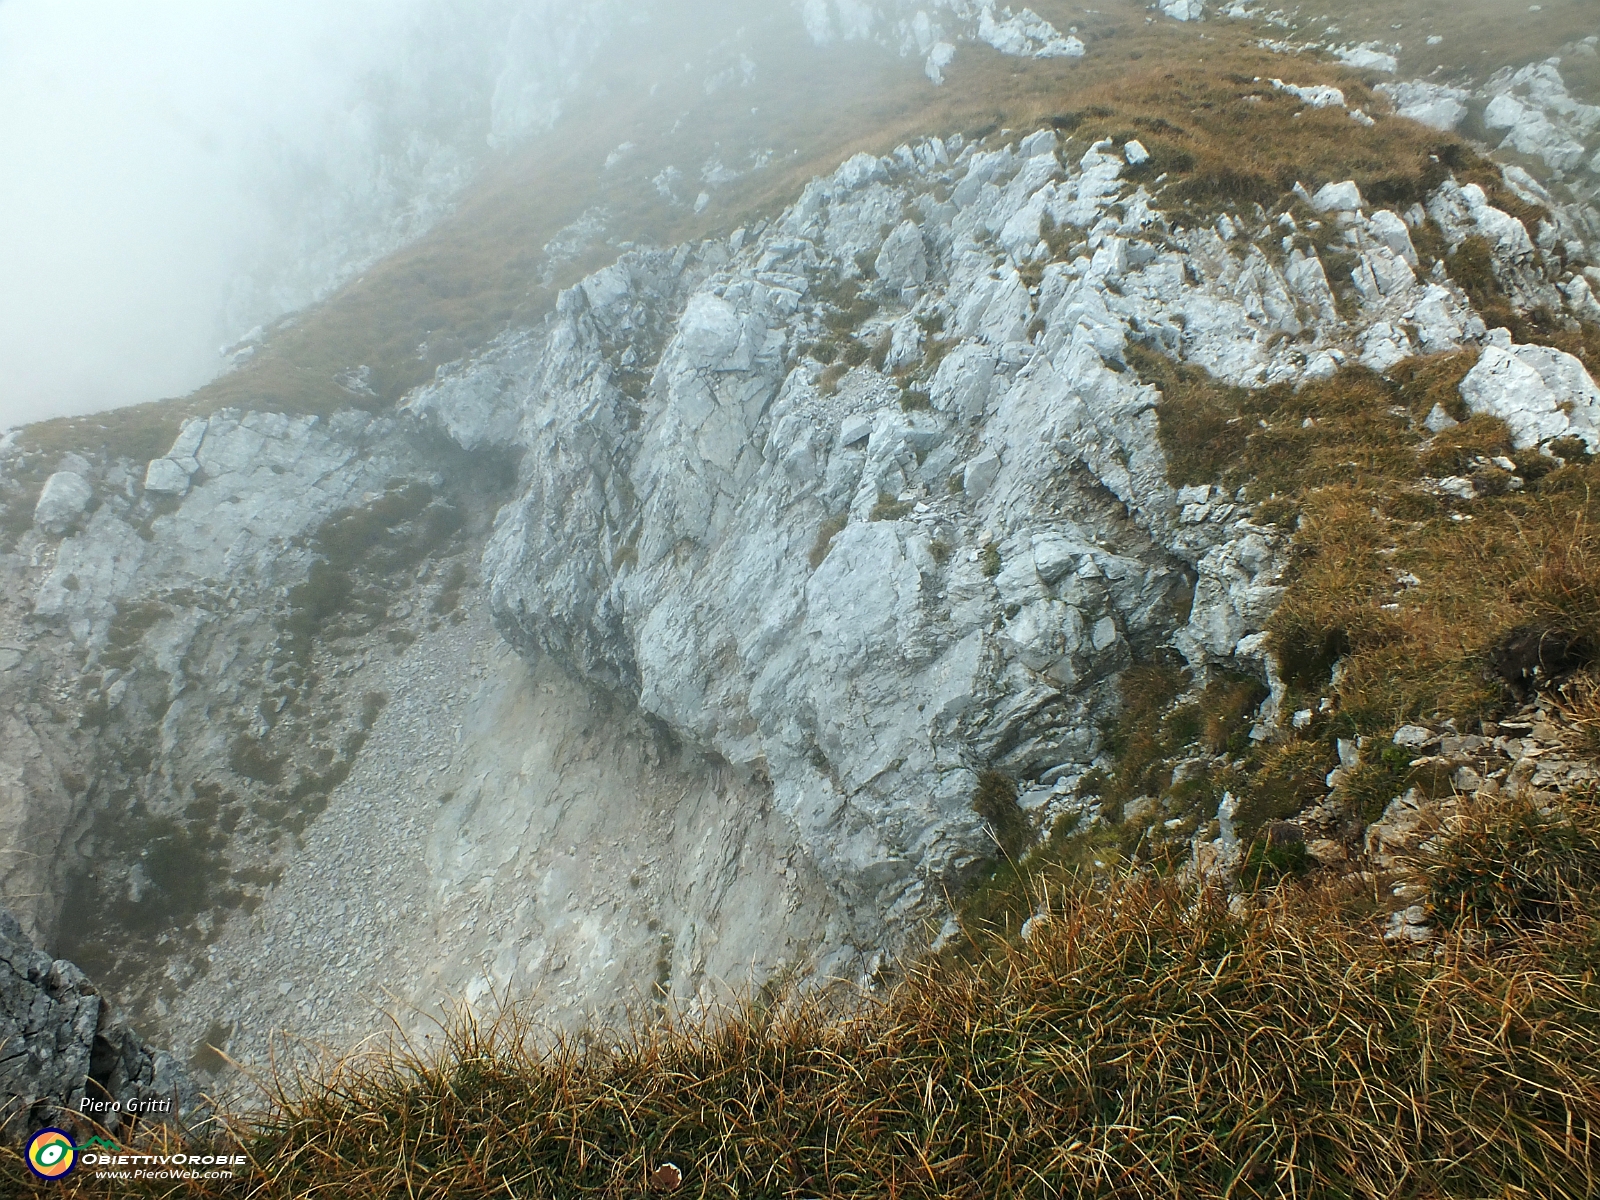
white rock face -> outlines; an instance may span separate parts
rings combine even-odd
[[[1326,85],[1301,86],[1285,83],[1282,79],[1273,78],[1272,82],[1275,88],[1297,97],[1313,108],[1346,107],[1345,94],[1341,89]]]
[[[1508,336],[1500,339],[1506,343],[1487,345],[1476,367],[1463,379],[1459,389],[1471,412],[1495,416],[1507,422],[1518,449],[1532,448],[1562,437],[1581,437],[1592,453],[1600,444],[1600,390],[1578,359],[1555,348],[1533,345],[1510,345]]]
[[[1497,278],[1517,307],[1523,310],[1544,306],[1559,312],[1563,305],[1563,296],[1546,276],[1539,251],[1524,224],[1507,213],[1490,205],[1482,189],[1473,183],[1461,188],[1451,179],[1429,199],[1427,210],[1444,232],[1453,250],[1470,237],[1480,237],[1487,243],[1494,263]]]
[[[1011,142],[927,139],[882,158],[858,154],[780,213],[726,240],[630,253],[566,291],[541,327],[512,331],[408,398],[394,421],[351,412],[328,420],[226,412],[185,425],[170,452],[115,485],[94,474],[107,506],[120,488],[151,520],[99,508],[79,533],[37,555],[32,615],[99,654],[123,602],[188,591],[148,639],[160,676],[163,745],[201,739],[215,710],[266,723],[280,695],[236,665],[277,661],[269,607],[306,579],[318,528],[339,509],[368,503],[442,436],[496,464],[520,458],[515,489],[486,538],[481,571],[499,635],[531,664],[532,681],[476,640],[469,653],[494,728],[459,728],[414,771],[403,750],[423,734],[372,733],[384,757],[358,763],[331,809],[347,842],[388,789],[436,787],[437,818],[406,805],[407,828],[429,829],[425,936],[384,928],[398,955],[450,942],[433,981],[477,994],[526,985],[567,1011],[554,970],[613,1000],[664,952],[687,999],[716,971],[845,970],[906,943],[993,845],[970,803],[979,771],[1014,775],[1036,809],[1095,763],[1119,674],[1140,655],[1174,647],[1196,671],[1251,670],[1283,698],[1262,631],[1282,595],[1286,533],[1253,524],[1243,496],[1171,484],[1156,413],[1162,397],[1134,373],[1133,342],[1245,387],[1290,384],[1484,341],[1483,323],[1441,267],[1424,277],[1412,233],[1423,217],[1370,209],[1353,183],[1331,183],[1310,200],[1334,215],[1351,274],[1339,304],[1312,239],[1246,211],[1188,226],[1127,177],[1143,147],[1102,142],[1064,159],[1057,134],[1043,130]],[[1596,389],[1574,359],[1499,339],[1462,386],[1470,407],[1505,417],[1529,446],[1573,433],[1596,445]],[[1516,302],[1581,304],[1587,285],[1555,293],[1543,244],[1477,190],[1450,182],[1428,201],[1451,246],[1482,236]],[[606,845],[641,861],[662,840],[675,858],[652,864],[679,953],[635,928],[615,935],[577,893],[588,879],[642,920],[653,919],[614,863],[578,866],[550,844],[633,822]],[[589,705],[653,728],[691,764],[675,774],[633,762],[622,782],[593,765],[617,748],[591,739]],[[37,733],[0,714],[0,831],[26,832],[15,798],[52,776]],[[288,939],[320,881],[309,867],[261,912]],[[460,695],[433,677],[406,712],[414,732]],[[267,1020],[317,1021],[293,986]],[[397,690],[363,652],[338,671]],[[909,34],[919,55],[946,43],[931,20]],[[104,674],[107,708],[129,703],[130,679]],[[462,927],[447,901],[466,891],[481,929]],[[244,971],[253,941],[232,929],[226,950]],[[518,912],[523,877],[554,881]],[[850,13],[832,3],[818,7],[836,38]],[[18,867],[4,886],[42,892],[43,882]],[[637,796],[669,792],[647,816],[630,816]],[[781,923],[748,916],[795,897]],[[47,817],[58,844],[72,824],[66,809]],[[319,870],[336,847],[312,838]],[[768,874],[750,883],[745,852]]]
[[[188,492],[192,473],[177,462],[168,458],[155,459],[149,464],[144,483],[145,489],[150,492],[181,496]]]
[[[1515,69],[1506,69],[1496,74],[1484,89],[1491,97],[1484,113],[1484,125],[1493,132],[1505,131],[1501,148],[1538,158],[1555,171],[1572,172],[1584,166],[1589,156],[1586,144],[1600,127],[1600,106],[1582,104],[1570,96],[1558,68],[1558,58]]]
[[[979,17],[978,37],[1003,53],[1020,57],[1048,58],[1057,57],[1082,57],[1085,52],[1084,44],[1075,37],[1063,37],[1054,26],[1026,7],[1013,16],[1007,8],[1005,17],[996,19],[992,5],[985,5]]]
[[[1006,55],[1037,58],[1080,57],[1086,52],[1081,39],[1062,35],[1051,23],[1027,7],[1019,11],[997,5],[996,0],[938,0],[933,4],[899,0],[891,5],[879,5],[860,0],[793,0],[809,37],[820,46],[839,41],[874,39],[892,44],[897,41],[902,54],[923,56],[925,73],[936,86],[943,83],[943,71],[956,58],[955,42],[964,37],[983,41]]]
[[[1398,69],[1398,63],[1394,54],[1386,51],[1374,42],[1360,46],[1335,48],[1333,52],[1338,59],[1346,65],[1357,69],[1378,71],[1392,74]]]
[[[1313,247],[1296,243],[1281,269],[1236,228],[1173,231],[1142,189],[1123,182],[1124,153],[1103,142],[1064,165],[1048,130],[1010,146],[919,146],[847,163],[736,252],[631,253],[606,273],[609,283],[570,290],[546,329],[473,365],[499,396],[523,396],[524,493],[504,510],[484,561],[499,625],[514,645],[553,657],[600,686],[621,692],[685,741],[770,784],[772,802],[858,923],[855,938],[890,942],[986,849],[969,802],[977,771],[994,765],[1026,780],[1085,771],[1098,752],[1095,715],[1136,648],[1170,640],[1200,669],[1226,664],[1271,676],[1259,632],[1281,595],[1282,534],[1252,526],[1230,496],[1180,497],[1169,484],[1154,409],[1160,397],[1125,367],[1130,336],[1248,387],[1303,378],[1359,357],[1376,365],[1460,345],[1473,329],[1470,308],[1448,282],[1418,281],[1408,227],[1393,213],[1366,215],[1354,184],[1333,185],[1328,206],[1348,215],[1363,320],[1347,329]],[[865,253],[878,278],[861,286],[878,307],[853,336],[914,373],[932,327],[948,340],[926,384],[929,408],[905,410],[896,380],[864,363],[827,385],[810,349],[827,328],[829,295]],[[619,346],[655,367],[643,397],[613,383]],[[1041,238],[1046,216],[1082,241],[1071,261],[1055,261]],[[1026,286],[1013,264],[1043,263],[1038,289]]]
[[[1494,98],[1485,109],[1484,122],[1488,130],[1506,132],[1500,147],[1543,159],[1553,169],[1568,171],[1578,167],[1588,155],[1582,143],[1564,133],[1541,109],[1509,93],[1502,93]]]
[[[186,495],[190,488],[192,476],[201,468],[197,455],[205,437],[208,424],[204,419],[192,419],[185,422],[173,446],[166,456],[152,461],[147,468],[144,484],[146,491],[177,496]]]
[[[1160,11],[1170,18],[1181,21],[1203,20],[1205,8],[1204,0],[1160,0]]]
[[[1415,268],[1420,264],[1406,223],[1394,213],[1386,210],[1380,210],[1373,213],[1369,222],[1369,228],[1372,234],[1381,244],[1404,260],[1409,267]]]
[[[1389,97],[1397,115],[1445,132],[1454,131],[1466,117],[1470,95],[1467,90],[1423,81],[1409,81],[1379,84],[1376,90]]]
[[[371,450],[394,423],[351,411],[329,419],[224,411],[206,421],[188,421],[168,455],[151,463],[150,472],[170,469],[183,480],[183,489],[148,489],[186,497],[177,511],[155,518],[147,541],[119,516],[103,509],[95,513],[82,533],[61,543],[54,568],[38,589],[33,607],[40,616],[63,618],[80,641],[103,638],[120,600],[149,590],[178,588],[205,580],[248,578],[260,582],[278,575],[294,578],[302,569],[310,551],[292,551],[287,541],[369,492],[381,491],[388,478],[399,473],[394,457]],[[206,485],[189,490],[190,476],[204,470]]]
[[[58,533],[70,526],[85,510],[93,499],[95,489],[82,474],[68,469],[52,474],[45,483],[34,511],[34,524],[50,532]]]
[[[468,451],[515,445],[525,399],[519,390],[528,365],[528,355],[537,352],[533,340],[526,333],[516,332],[497,338],[493,359],[500,366],[493,372],[458,364],[440,369],[437,381],[406,396],[399,410],[435,427]]]

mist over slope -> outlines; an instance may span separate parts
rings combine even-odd
[[[0,7],[0,139],[7,147],[7,186],[0,195],[0,218],[10,233],[0,254],[0,356],[8,366],[0,410],[3,425],[185,393],[229,365],[223,353],[265,322],[319,299],[365,266],[429,229],[489,158],[550,124],[614,24],[642,18],[651,6],[518,0],[201,4],[178,0],[135,8],[115,3],[12,0]]]

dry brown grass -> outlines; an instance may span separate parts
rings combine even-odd
[[[1579,919],[1591,906],[1600,883],[1600,802],[1593,794],[1567,797],[1560,806],[1549,810],[1525,795],[1483,797],[1461,814],[1448,840],[1426,855],[1422,863],[1438,913],[1451,923],[1505,938],[1515,938],[1523,929]]]
[[[1262,21],[1257,27],[1263,36],[1292,42],[1329,41],[1343,45],[1377,41],[1385,45],[1400,44],[1398,79],[1429,77],[1450,81],[1483,78],[1503,66],[1542,60],[1564,43],[1578,40],[1596,32],[1594,7],[1588,0],[1545,0],[1537,8],[1508,0],[1323,0],[1291,11],[1292,29]],[[1571,57],[1562,64],[1563,73],[1574,90],[1598,81],[1600,63]],[[1444,39],[1440,44],[1428,46],[1427,37],[1436,34]],[[1323,33],[1330,23],[1340,31],[1330,38]],[[1260,5],[1262,12],[1283,11],[1279,6]]]
[[[1456,386],[1475,360],[1472,351],[1410,361],[1385,378],[1357,369],[1299,390],[1276,388],[1255,392],[1222,386],[1201,373],[1140,350],[1135,366],[1163,388],[1162,433],[1177,483],[1218,481],[1231,489],[1244,484],[1260,515],[1295,531],[1290,590],[1272,625],[1286,674],[1301,697],[1336,697],[1341,717],[1328,723],[1327,734],[1385,734],[1406,720],[1450,717],[1469,722],[1491,716],[1504,701],[1499,684],[1486,677],[1486,652],[1496,639],[1520,625],[1545,622],[1591,637],[1600,636],[1600,536],[1590,510],[1600,471],[1581,453],[1566,463],[1513,448],[1503,423],[1482,416],[1434,438],[1420,424],[1436,402],[1460,408]],[[1472,478],[1482,495],[1468,502],[1427,494],[1424,480],[1451,475]],[[1524,485],[1513,491],[1513,477],[1484,461],[1497,455],[1513,459]],[[1328,679],[1335,657],[1345,661],[1337,688]]]
[[[1283,712],[1308,711],[1309,720],[1259,745],[1237,737],[1224,753],[1172,704],[1190,682],[1173,668],[1142,667],[1123,680],[1130,701],[1118,727],[1106,730],[1114,767],[1081,787],[1113,821],[1130,798],[1150,797],[1157,805],[1132,826],[1093,835],[1097,850],[1154,861],[1187,852],[1188,839],[1231,791],[1241,837],[1258,841],[1272,824],[1328,799],[1335,837],[1353,841],[1390,801],[1413,784],[1435,790],[1388,742],[1401,723],[1453,721],[1464,734],[1522,704],[1528,686],[1561,688],[1553,695],[1600,753],[1600,688],[1584,673],[1562,679],[1600,648],[1600,539],[1591,509],[1600,469],[1576,442],[1557,447],[1566,460],[1514,449],[1504,424],[1477,416],[1442,434],[1430,435],[1421,422],[1436,404],[1466,418],[1457,385],[1476,362],[1476,350],[1409,360],[1385,377],[1357,368],[1303,388],[1238,389],[1136,345],[1129,364],[1161,389],[1160,430],[1174,484],[1213,483],[1244,492],[1256,522],[1277,526],[1290,539],[1284,598],[1269,626],[1288,691]],[[1559,653],[1537,677],[1509,673],[1518,639],[1531,630]],[[1330,795],[1324,777],[1341,762],[1335,743],[1364,738],[1375,743]],[[1209,692],[1196,708],[1221,727],[1238,729],[1239,716]],[[1439,491],[1435,483],[1448,475],[1471,481],[1477,495],[1467,501]],[[1202,766],[1174,782],[1175,764],[1206,755]],[[1082,853],[1050,842],[1040,856]],[[1182,821],[1171,838],[1161,837],[1160,821]],[[1515,474],[1491,462],[1509,458]]]
[[[1231,911],[1224,897],[1140,876],[1097,890],[1066,886],[1046,897],[1051,914],[1025,946],[986,939],[979,963],[929,966],[862,1011],[835,1017],[811,1003],[781,1013],[754,1006],[709,1023],[639,1032],[608,1046],[570,1041],[539,1051],[540,1032],[515,1015],[457,1026],[439,1055],[351,1059],[323,1078],[294,1080],[274,1092],[270,1113],[241,1131],[254,1166],[233,1184],[151,1184],[105,1192],[85,1178],[49,1194],[187,1197],[620,1197],[652,1194],[646,1179],[668,1161],[684,1170],[683,1195],[782,1197],[1488,1197],[1589,1198],[1598,1188],[1600,1008],[1592,888],[1570,890],[1581,902],[1490,947],[1469,920],[1420,960],[1386,949],[1359,896],[1331,889],[1278,888],[1248,910]]]

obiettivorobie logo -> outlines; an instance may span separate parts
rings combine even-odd
[[[77,1166],[77,1149],[71,1137],[60,1129],[51,1128],[37,1132],[27,1145],[27,1159],[29,1167],[36,1176],[48,1180],[64,1179]]]
[[[52,1128],[37,1132],[28,1143],[26,1156],[30,1168],[37,1177],[48,1180],[63,1180],[78,1167],[97,1168],[101,1178],[158,1179],[199,1179],[232,1178],[235,1172],[224,1168],[245,1166],[248,1160],[244,1155],[158,1155],[134,1153],[103,1137],[96,1137],[79,1147],[64,1130]],[[104,1168],[131,1167],[138,1170],[110,1172]]]

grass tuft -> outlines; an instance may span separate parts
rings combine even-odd
[[[1002,773],[991,770],[979,774],[972,802],[973,809],[983,820],[1002,855],[1012,861],[1019,859],[1033,839],[1033,831],[1026,815],[1018,804],[1018,789],[1015,781]]]
[[[1513,931],[1538,923],[1574,921],[1583,913],[1594,911],[1600,890],[1600,804],[1593,795],[1569,799],[1558,809],[1542,808],[1528,797],[1503,795],[1481,800],[1456,819],[1456,827],[1429,852],[1423,864],[1438,910],[1455,923]]]

